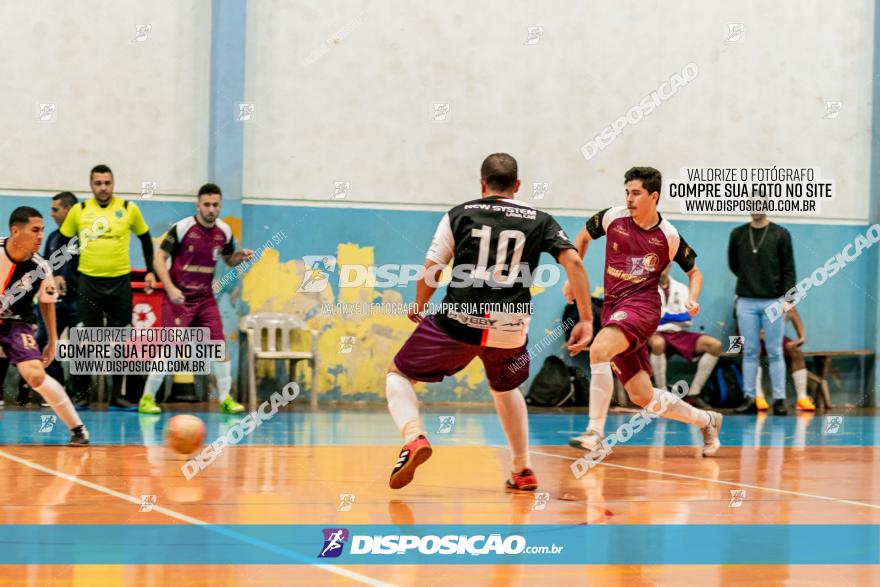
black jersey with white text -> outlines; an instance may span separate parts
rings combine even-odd
[[[58,297],[50,264],[39,255],[35,253],[27,260],[17,262],[11,259],[7,250],[8,238],[4,237],[0,239],[0,279],[2,279],[2,292],[0,292],[0,320],[34,323],[33,308],[34,295],[39,294],[39,301],[45,303],[55,303]]]
[[[540,279],[538,267],[541,253],[546,252],[556,259],[561,251],[574,248],[568,237],[552,216],[515,199],[492,196],[463,203],[451,209],[439,223],[426,259],[445,266],[454,258],[451,280],[436,319],[439,326],[452,337],[462,342],[500,348],[516,348],[525,344],[531,313],[531,295],[529,289],[533,282]],[[558,275],[559,267],[553,267],[553,274]]]

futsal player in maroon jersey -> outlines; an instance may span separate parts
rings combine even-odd
[[[225,341],[222,320],[213,290],[213,277],[217,261],[222,258],[228,266],[233,267],[253,257],[253,250],[236,248],[231,228],[219,216],[222,205],[222,193],[217,185],[209,183],[199,188],[196,204],[196,214],[180,220],[169,229],[154,260],[154,268],[165,289],[162,311],[162,327],[203,327],[209,329],[211,341]],[[240,413],[246,410],[230,396],[231,382],[231,370],[228,354],[225,361],[212,361],[211,366],[217,382],[220,407],[224,413]],[[139,406],[139,413],[157,414],[162,411],[155,403],[154,397],[166,374],[157,372],[149,374]],[[170,267],[165,267],[170,258]]]
[[[712,456],[720,447],[719,434],[723,417],[717,412],[698,409],[681,400],[673,393],[653,387],[647,342],[659,324],[661,307],[658,285],[662,271],[671,262],[676,262],[687,275],[689,297],[683,306],[692,317],[698,315],[703,278],[695,263],[696,254],[669,221],[662,218],[657,209],[662,183],[660,171],[650,167],[634,167],[625,173],[626,206],[608,208],[592,216],[578,235],[575,243],[581,256],[585,255],[590,241],[606,236],[606,253],[604,282],[605,296],[601,320],[602,328],[590,346],[591,373],[588,427],[584,433],[570,440],[570,446],[591,451],[603,443],[605,423],[613,389],[612,368],[633,402],[663,417],[698,426],[704,437],[703,456]]]

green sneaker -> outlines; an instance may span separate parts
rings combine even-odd
[[[244,412],[245,410],[244,406],[237,402],[232,399],[231,396],[227,396],[220,404],[221,410],[223,413],[232,414]]]
[[[151,395],[145,394],[141,396],[138,406],[138,412],[145,414],[157,414],[161,413],[161,409],[156,404],[154,399]]]

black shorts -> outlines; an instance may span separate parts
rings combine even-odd
[[[77,318],[86,327],[97,327],[101,326],[122,327],[130,325],[132,320],[132,296],[130,276],[128,274],[117,277],[94,277],[80,274],[77,303]]]

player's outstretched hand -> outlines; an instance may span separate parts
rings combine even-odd
[[[244,261],[249,261],[253,258],[254,254],[254,251],[250,249],[241,249],[242,259]]]
[[[147,272],[145,276],[144,292],[147,294],[151,294],[154,290],[156,285],[156,279],[155,275],[151,272]]]
[[[419,323],[423,320],[422,311],[418,304],[412,303],[409,307],[407,311],[407,318],[415,323]]]
[[[592,319],[579,321],[572,330],[571,336],[567,344],[570,356],[575,356],[584,350],[590,343],[593,337],[593,330]]]
[[[59,295],[64,296],[67,294],[67,285],[64,277],[60,275],[56,275],[54,278],[56,287],[58,291]]]
[[[562,294],[566,299],[569,304],[574,303],[575,299],[571,291],[570,281],[569,283],[567,280],[563,286]]]
[[[184,303],[185,298],[181,290],[173,286],[169,286],[171,287],[166,288],[166,292],[171,303],[178,305]]]
[[[42,353],[42,364],[44,368],[47,368],[53,361],[55,357],[55,347],[57,341],[53,340],[50,340],[44,349]]]
[[[695,317],[700,311],[700,306],[698,302],[692,300],[688,300],[685,304],[685,308],[691,317]]]

